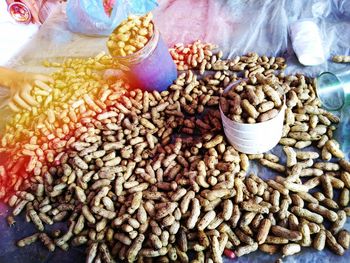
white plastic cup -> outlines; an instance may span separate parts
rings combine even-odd
[[[289,25],[289,31],[294,51],[300,63],[306,66],[312,66],[319,65],[325,62],[324,47],[323,49],[321,34],[318,25],[314,21],[310,20],[299,20]]]
[[[224,132],[228,140],[233,147],[237,150],[243,153],[250,154],[258,154],[266,152],[270,150],[276,146],[282,137],[282,133],[285,113],[286,106],[285,105],[285,98],[284,103],[276,117],[267,121],[253,124],[236,122],[228,118],[223,112],[220,105],[219,107],[223,126]],[[228,92],[231,88],[239,83],[236,82],[229,86],[225,89],[224,93]]]

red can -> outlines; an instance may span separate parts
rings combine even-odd
[[[25,4],[15,1],[17,2],[13,2],[8,5],[8,11],[14,19],[16,21],[20,23],[29,24],[32,20],[32,15],[30,10]]]
[[[41,24],[47,19],[49,15],[55,7],[61,1],[55,0],[6,0],[8,5],[8,10],[12,17],[18,22],[27,24],[31,22]]]

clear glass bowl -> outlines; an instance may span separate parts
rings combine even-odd
[[[344,106],[345,98],[344,90],[342,81],[337,77],[337,75],[330,72],[323,72],[318,76],[317,81],[317,95],[322,102],[322,106],[328,110],[335,111],[340,110]]]

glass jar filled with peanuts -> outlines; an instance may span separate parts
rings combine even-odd
[[[154,90],[161,91],[166,90],[173,82],[177,76],[176,66],[170,55],[169,51],[158,30],[155,26],[152,20],[152,14],[150,13],[142,17],[132,16],[122,22],[113,32],[110,36],[107,45],[110,53],[117,62],[123,65],[128,69],[125,73],[130,83],[134,87],[150,91]]]

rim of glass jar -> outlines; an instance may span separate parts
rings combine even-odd
[[[160,33],[153,23],[153,34],[152,36],[143,48],[132,54],[124,56],[112,56],[117,62],[126,66],[128,66],[128,64],[136,64],[140,62],[146,58],[151,54],[152,54],[156,47],[158,43]]]
[[[16,22],[20,23],[29,24],[32,19],[32,15],[30,10],[24,3],[20,2],[11,2],[13,3],[9,4],[7,10],[11,15]],[[27,20],[20,20],[16,19],[16,17],[12,15],[11,9],[14,5],[18,5],[23,7],[28,13],[28,15],[29,15]]]
[[[343,88],[342,87],[342,82],[334,73],[326,71],[319,74],[319,75],[316,79],[316,95],[320,100],[322,104],[322,106],[331,111],[335,111],[339,110],[344,106],[345,102],[345,93]],[[329,91],[330,87],[331,86],[322,86],[321,88],[320,82],[321,78],[328,75],[334,77],[335,83],[333,83],[337,85],[333,85],[332,88],[339,89],[342,97],[342,103],[338,105],[335,107],[330,107],[327,103],[327,88]]]

